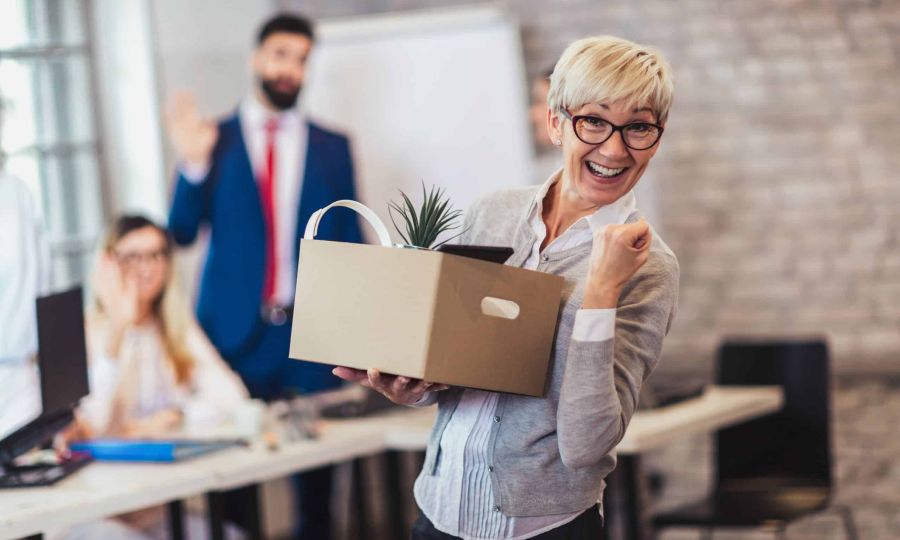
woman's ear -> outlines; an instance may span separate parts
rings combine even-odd
[[[550,138],[554,145],[559,146],[562,144],[562,123],[563,121],[558,111],[553,110],[548,108],[547,113],[547,127]]]

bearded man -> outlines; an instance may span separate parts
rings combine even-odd
[[[299,244],[306,222],[314,211],[340,199],[355,199],[353,168],[348,138],[309,121],[298,99],[305,78],[307,60],[315,42],[312,22],[302,17],[280,13],[261,26],[250,64],[256,80],[252,92],[241,101],[236,112],[218,123],[201,117],[191,94],[178,94],[167,111],[167,129],[178,163],[174,198],[169,216],[169,228],[178,245],[191,245],[201,229],[209,229],[210,242],[198,294],[197,317],[213,344],[243,380],[253,398],[271,400],[334,388],[341,383],[327,366],[288,359]],[[301,475],[300,538],[328,539],[330,468]],[[362,241],[358,222],[353,212],[336,212],[318,228],[317,239],[351,242]]]

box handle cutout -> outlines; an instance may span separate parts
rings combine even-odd
[[[519,305],[515,302],[494,297],[484,297],[481,302],[481,307],[482,311],[485,315],[512,320],[518,318],[520,311]]]

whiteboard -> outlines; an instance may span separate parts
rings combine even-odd
[[[379,214],[399,241],[388,216],[387,201],[399,199],[398,189],[402,189],[418,204],[421,200],[421,183],[445,188],[455,207],[464,211],[478,196],[498,189],[531,184],[533,154],[527,110],[527,85],[518,26],[495,8],[486,7],[398,14],[360,18],[323,20],[318,25],[319,39],[310,65],[304,103],[314,120],[350,135],[356,170],[357,198]],[[366,231],[367,239],[374,239],[370,231]]]

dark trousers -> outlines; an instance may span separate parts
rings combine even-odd
[[[291,320],[284,325],[274,326],[261,322],[256,337],[244,353],[227,359],[231,366],[241,377],[253,398],[267,401],[336,388],[341,385],[341,380],[331,374],[332,366],[296,361],[288,357],[290,340]],[[332,486],[333,466],[294,475],[292,481],[297,502],[295,538],[299,540],[329,540],[331,536],[331,514],[330,503]],[[240,526],[247,523],[246,497],[240,489],[227,493],[226,502],[226,515],[229,520]]]
[[[595,505],[578,516],[573,521],[534,537],[537,540],[602,540],[603,536],[603,522],[599,512],[599,508]],[[442,532],[436,529],[432,523],[424,514],[420,513],[419,517],[413,525],[411,536],[411,540],[459,540],[459,538]]]
[[[241,352],[226,358],[231,367],[239,374],[253,398],[269,401],[338,388],[343,382],[331,373],[333,366],[289,359],[291,324],[290,317],[283,326],[274,326],[260,321],[255,335],[248,346]]]

